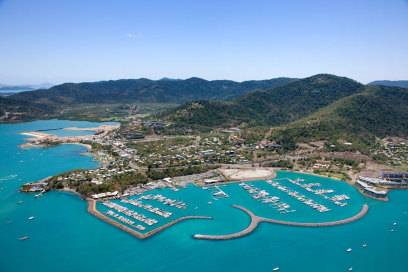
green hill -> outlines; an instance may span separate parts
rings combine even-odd
[[[156,80],[142,79],[127,79],[95,82],[75,83],[67,83],[49,88],[28,92],[19,93],[11,96],[14,100],[23,101],[54,106],[59,106],[83,103],[118,103],[141,102],[178,103],[183,103],[189,101],[203,99],[227,99],[237,97],[254,90],[282,86],[297,79],[287,78],[279,78],[267,80],[238,82],[227,80],[218,80],[210,81],[198,78],[192,78],[184,80],[174,80],[168,79]]]
[[[361,92],[344,98],[328,106],[309,116],[275,129],[271,135],[272,138],[280,140],[290,139],[290,141],[303,142],[314,140],[328,140],[335,142],[340,139],[352,142],[357,145],[367,145],[374,143],[374,137],[396,136],[407,137],[408,133],[408,89],[394,87],[378,86],[366,86]]]
[[[46,106],[38,106],[29,102],[19,101],[12,99],[0,96],[0,122],[5,120],[10,121],[19,121],[32,119],[39,118],[46,118],[48,113],[53,110]]]
[[[237,125],[244,123],[251,125],[278,125],[290,122],[303,117],[342,98],[353,94],[359,91],[363,85],[351,79],[325,74],[321,74],[296,81],[283,86],[277,87],[263,91],[258,91],[250,93],[232,101],[225,102],[221,101],[197,101],[188,103],[166,113],[163,118],[173,122],[178,126],[190,126],[196,128],[221,127]]]

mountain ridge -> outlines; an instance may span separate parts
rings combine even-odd
[[[379,85],[384,86],[395,87],[408,88],[408,80],[393,80],[395,81],[389,80],[376,80],[378,81],[374,81],[367,84],[370,85]]]
[[[297,119],[331,103],[338,99],[353,94],[365,85],[350,79],[327,74],[319,74],[314,76],[299,80],[267,90],[254,91],[231,101],[196,101],[185,104],[164,114],[163,118],[173,122],[191,125],[197,124],[210,127],[236,125],[247,123],[251,125],[277,125]]]
[[[183,103],[197,99],[228,99],[237,97],[253,90],[280,86],[298,80],[290,78],[280,78],[265,80],[237,82],[229,80],[216,80],[210,81],[195,77],[183,80],[152,80],[144,78],[136,79],[125,79],[93,82],[71,83],[66,83],[55,86],[48,89],[42,89],[31,92],[24,92],[13,95],[12,98],[21,101],[30,101],[33,103],[53,105],[64,105],[78,103],[110,103],[135,102]]]
[[[365,86],[361,92],[355,94],[341,99],[331,104],[308,116],[274,129],[271,134],[270,138],[280,141],[305,142],[320,140],[326,140],[332,142],[343,140],[354,142],[353,145],[364,146],[374,145],[376,137],[381,138],[388,136],[397,136],[406,137],[408,134],[408,89],[396,87],[380,86]]]

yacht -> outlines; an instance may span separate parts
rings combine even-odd
[[[22,236],[18,238],[20,241],[26,240],[29,239],[29,236]]]

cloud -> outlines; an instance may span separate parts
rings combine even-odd
[[[132,39],[136,39],[140,37],[140,34],[138,33],[127,33],[126,36],[127,38]]]

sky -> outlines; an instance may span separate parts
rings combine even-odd
[[[408,79],[408,0],[246,0],[105,0],[0,0],[0,84],[28,84],[74,82],[147,77],[155,80],[163,77],[178,78],[201,77],[207,79],[229,79],[239,81],[254,79],[266,79],[282,76],[302,78],[320,73],[328,73],[349,77],[364,83],[380,79],[397,80]]]

